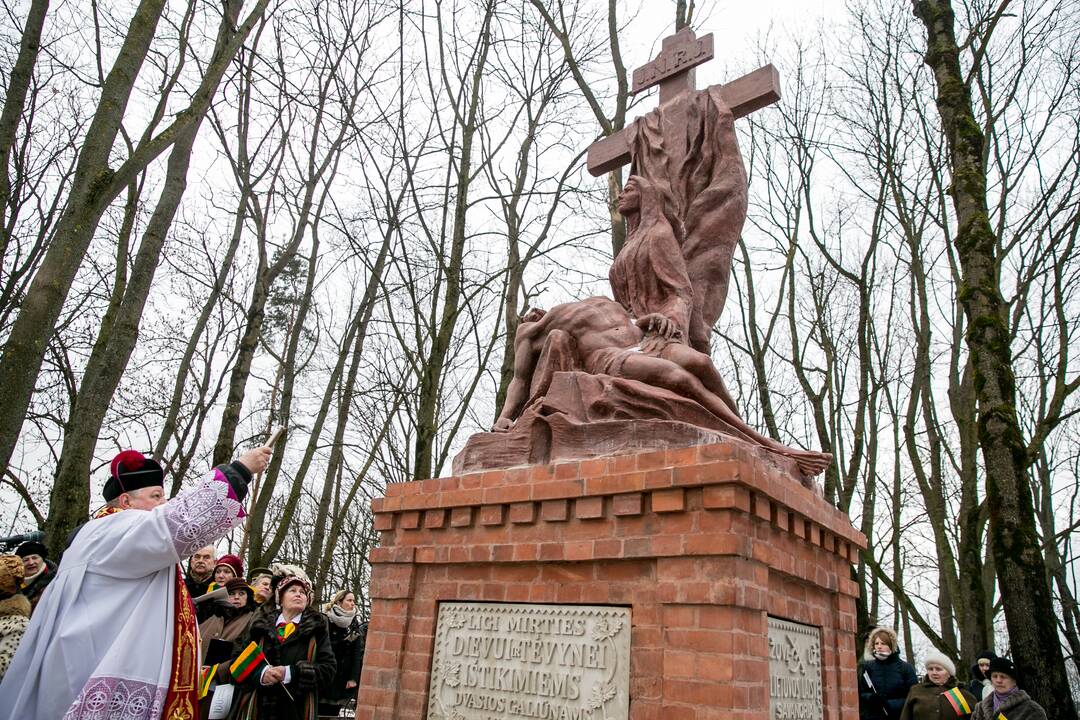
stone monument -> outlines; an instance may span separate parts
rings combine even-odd
[[[515,374],[493,431],[473,436],[454,462],[454,476],[392,485],[371,505],[381,544],[372,552],[371,617],[357,718],[451,720],[662,720],[836,720],[857,717],[854,634],[857,587],[849,573],[866,541],[845,515],[823,500],[811,479],[832,461],[825,453],[790,448],[762,435],[743,421],[709,356],[709,333],[726,301],[732,255],[746,214],[746,179],[734,132],[734,119],[779,99],[777,73],[770,65],[729,84],[694,90],[693,67],[713,57],[713,39],[684,30],[665,40],[659,57],[634,73],[634,91],[660,84],[660,107],[589,149],[589,170],[598,175],[629,161],[632,168],[618,207],[628,223],[628,240],[611,267],[612,298],[597,297],[527,313],[515,336]]]
[[[769,65],[727,85],[694,90],[693,67],[713,57],[712,35],[699,39],[686,29],[665,40],[659,57],[634,73],[634,92],[660,84],[660,106],[618,133],[595,143],[588,153],[588,169],[597,175],[630,161],[631,173],[617,204],[629,228],[625,244],[614,260],[609,275],[614,299],[592,298],[525,315],[515,337],[515,374],[493,432],[472,436],[453,464],[456,472],[593,457],[622,452],[716,442],[732,437],[793,459],[806,479],[820,473],[832,459],[827,454],[789,448],[746,425],[709,356],[709,333],[722,311],[729,285],[732,258],[745,219],[747,203],[747,180],[734,129],[734,119],[780,99],[777,71]]]

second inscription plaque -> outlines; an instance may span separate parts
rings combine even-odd
[[[449,602],[440,604],[429,694],[428,717],[432,720],[494,720],[532,718],[554,720],[627,720],[629,707],[630,609],[622,607]]]

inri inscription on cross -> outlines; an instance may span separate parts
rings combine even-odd
[[[684,29],[673,35],[663,39],[661,51],[655,59],[633,72],[633,82],[631,92],[635,94],[655,85],[660,84],[659,102],[663,105],[695,89],[694,68],[714,57],[713,34],[698,39],[692,29]],[[774,66],[769,64],[718,88],[736,118],[743,117],[780,99],[779,75]],[[599,176],[630,162],[629,129],[623,129],[592,144],[588,149],[587,166],[592,176]]]

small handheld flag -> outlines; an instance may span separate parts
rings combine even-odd
[[[204,699],[208,693],[219,664],[215,664],[211,666],[202,666],[199,685],[198,699]]]
[[[944,693],[944,696],[955,712],[957,716],[963,716],[971,714],[972,709],[963,694],[959,688],[952,688]]]
[[[230,673],[237,682],[242,682],[256,672],[262,673],[262,669],[269,665],[260,646],[252,641],[233,662],[230,666]]]

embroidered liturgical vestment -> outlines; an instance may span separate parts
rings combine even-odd
[[[197,713],[198,642],[192,605],[178,572],[178,563],[197,549],[218,540],[246,515],[222,468],[218,468],[198,483],[152,511],[126,510],[92,520],[80,530],[40,602],[0,688],[0,720],[195,720]]]

